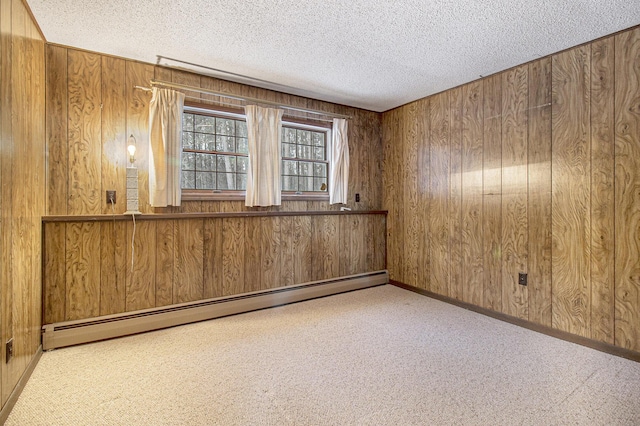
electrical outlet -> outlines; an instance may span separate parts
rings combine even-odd
[[[357,193],[355,195],[355,200],[356,202],[360,202],[360,195],[361,194]]]
[[[12,338],[6,342],[6,363],[10,363],[9,362],[13,356],[13,338]]]
[[[106,201],[107,205],[111,203],[115,204],[116,202],[116,191],[114,190],[106,190]]]
[[[518,282],[519,285],[527,286],[527,274],[525,273],[519,273]]]

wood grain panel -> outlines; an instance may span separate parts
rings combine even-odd
[[[44,94],[46,82],[44,71],[45,58],[43,41],[22,1],[0,1],[0,152],[0,269],[0,332],[3,343],[13,337],[14,356],[10,361],[0,363],[0,404],[4,405],[39,348],[42,305],[42,266],[41,257],[42,241],[40,217],[44,214],[44,200],[47,195],[44,178],[45,138]],[[59,259],[63,263],[56,273],[66,275],[64,252]],[[3,344],[0,353],[4,359],[7,353]]]
[[[280,252],[281,242],[281,218],[277,217],[269,217],[267,218],[260,218],[260,233],[261,255],[261,265],[260,269],[261,275],[260,279],[261,283],[261,289],[264,290],[279,287],[285,285],[281,280],[281,256]]]
[[[351,250],[350,255],[351,263],[354,265],[355,273],[363,273],[368,271],[367,262],[367,235],[370,231],[370,228],[368,224],[368,217],[352,215],[353,219],[353,227],[356,235],[352,234]],[[417,252],[415,255],[417,263]],[[417,234],[415,238],[417,241]]]
[[[139,183],[139,210],[144,213],[152,212],[149,203],[149,180],[148,176],[149,164],[148,160],[149,156],[148,147],[148,128],[150,93],[140,90],[134,89],[134,85],[148,87],[150,81],[154,76],[154,66],[131,61],[127,61],[125,65],[126,82],[125,84],[127,109],[126,114],[127,129],[126,134],[127,140],[130,134],[135,137],[137,143],[136,160],[136,164],[139,174],[138,185]]]
[[[154,221],[140,221],[135,223],[135,235],[133,222],[127,222],[127,266],[126,301],[125,305],[127,311],[151,308],[155,306],[155,293],[156,289],[155,284],[156,258],[156,227],[157,223]]]
[[[125,304],[126,300],[126,225],[121,222],[103,222],[99,224],[100,228],[100,303],[100,315],[109,315],[124,312],[126,308]]]
[[[46,132],[48,163],[47,172],[47,214],[58,215],[67,214],[68,186],[68,138],[67,134],[68,118],[67,49],[59,46],[47,45],[46,50],[46,61],[47,65],[46,82]]]
[[[294,229],[294,217],[288,216],[280,217],[280,279],[283,286],[294,285],[294,258],[295,254],[294,249],[294,238],[295,234]]]
[[[221,201],[220,204],[220,211],[223,212],[240,212],[244,210],[244,202],[240,201]]]
[[[255,98],[259,98],[259,93],[265,89],[260,89],[254,86],[241,85],[240,90],[240,95],[244,97]],[[312,100],[308,100],[309,103]]]
[[[30,53],[27,57],[31,74],[28,78],[30,85],[29,90],[31,94],[28,111],[25,115],[25,124],[31,129],[30,136],[30,148],[24,162],[31,161],[31,175],[33,202],[31,206],[27,224],[29,228],[32,248],[31,259],[32,259],[31,276],[28,289],[30,302],[27,312],[28,322],[26,335],[27,339],[27,365],[40,346],[41,342],[42,308],[42,228],[40,218],[45,212],[46,181],[45,150],[45,94],[46,86],[44,45],[42,36],[27,10],[28,41]]]
[[[394,203],[394,193],[396,182],[395,176],[393,174],[393,159],[392,150],[394,149],[395,131],[394,123],[398,114],[396,108],[394,110],[384,113],[382,117],[382,149],[383,153],[382,164],[382,175],[383,179],[382,192],[382,208],[389,212],[387,219],[385,232],[387,237],[385,251],[389,253],[389,263],[387,266],[391,280],[395,274],[391,272],[395,270],[394,261],[398,257],[394,250],[397,240],[394,226],[392,207]]]
[[[367,271],[371,271],[374,265],[375,261],[375,223],[373,217],[365,216],[361,216],[362,226],[364,230],[363,239],[363,255],[364,269]]]
[[[219,91],[222,93],[234,95],[240,95],[242,90],[242,85],[238,83],[233,82],[224,80],[218,80],[219,86]],[[238,100],[229,99],[225,99],[225,103],[227,103],[230,105],[236,105],[241,106],[242,102]]]
[[[244,251],[244,292],[256,291],[261,289],[261,279],[260,268],[262,260],[261,243],[261,218],[246,218],[244,221],[244,242],[245,246]]]
[[[372,271],[383,270],[387,268],[386,261],[387,258],[386,253],[386,220],[385,216],[380,215],[376,215],[371,218],[374,224],[373,229],[373,265],[368,269]],[[427,244],[425,240],[425,245]]]
[[[221,211],[220,206],[220,201],[202,201],[202,212],[217,212]]]
[[[365,208],[373,210],[377,209],[381,209],[382,203],[382,182],[379,180],[382,175],[382,159],[380,154],[384,151],[382,150],[381,114],[370,112],[369,117],[366,123],[367,139],[364,144],[367,148],[365,151],[365,155],[369,160],[370,163],[369,174],[366,178],[367,190],[369,194],[366,199],[366,203]],[[376,155],[371,155],[372,152],[379,153]]]
[[[360,129],[360,125],[362,118],[361,114],[355,113],[348,122],[348,136],[350,156],[350,170],[355,169],[365,173],[362,155],[363,155],[360,141],[362,137]],[[352,208],[356,206],[355,201],[355,193],[361,193],[362,183],[361,172],[349,176],[348,183],[348,199],[346,205]],[[308,102],[309,107],[313,108],[313,102]]]
[[[527,138],[528,76],[528,69],[526,65],[509,70],[502,74],[502,251],[503,255],[502,272],[502,307],[504,313],[524,319],[528,319],[528,293],[526,287],[518,285],[518,272],[528,273],[528,250],[527,181],[528,177]]]
[[[222,229],[223,219],[204,219],[203,251],[204,267],[204,299],[219,297],[223,295],[222,279],[223,263],[223,234]]]
[[[338,234],[339,240],[337,257],[340,259],[349,259],[352,247],[352,240],[355,233],[355,230],[353,226],[353,222],[347,216],[338,216]],[[355,268],[353,266],[350,262],[340,262],[338,275],[341,276],[350,275]]]
[[[185,201],[183,202],[182,202],[180,207],[176,207],[175,206],[174,211],[180,211],[186,213],[194,213],[203,212],[202,208],[203,202],[201,201]]]
[[[175,259],[177,254],[176,243],[176,221],[166,220],[156,222],[156,248],[155,293],[155,306],[163,306],[178,302],[174,298],[174,294],[179,291],[174,288],[174,271],[176,267]],[[179,279],[175,284],[183,282]]]
[[[32,247],[29,233],[28,220],[23,217],[18,217],[14,213],[13,226],[14,237],[13,242],[14,245],[13,250],[15,257],[12,258],[13,283],[12,294],[13,303],[17,306],[31,306],[29,282],[30,280],[30,272],[34,262],[32,260]],[[30,342],[28,318],[29,311],[26,309],[12,312],[11,319],[13,328],[12,329],[13,334],[19,334],[21,338],[19,341],[14,341],[14,358],[12,362],[15,369],[22,370],[26,367]],[[13,370],[12,375],[17,373],[17,370]]]
[[[615,209],[616,213],[615,228],[615,339],[616,345],[640,352],[640,125],[640,28],[634,30],[622,33],[615,37],[615,109],[616,113],[615,124]]]
[[[394,178],[398,180],[395,186],[395,190],[393,202],[389,211],[391,219],[394,223],[393,227],[397,236],[404,236],[403,206],[404,206],[404,182],[403,178],[404,174],[403,155],[402,141],[403,117],[400,109],[398,109],[398,116],[394,123],[394,130],[395,138],[393,150],[393,167],[392,171]],[[404,281],[404,248],[401,240],[397,238],[394,248],[393,263],[396,278],[402,282]]]
[[[463,284],[462,272],[463,264],[462,241],[462,107],[463,97],[462,88],[458,87],[450,91],[450,118],[451,122],[450,129],[450,174],[449,217],[450,257],[450,267],[449,296],[459,300],[463,300]]]
[[[462,125],[462,228],[462,299],[466,302],[482,307],[483,300],[483,226],[483,180],[483,101],[482,82],[479,81],[463,86]]]
[[[328,279],[340,276],[340,271],[341,265],[345,260],[339,258],[340,248],[340,216],[315,216],[311,218],[312,234],[311,246],[313,250],[312,262],[313,266],[312,273],[312,280],[317,280]]]
[[[100,240],[100,223],[71,223],[66,225],[66,270],[65,321],[98,316],[100,312],[100,267],[100,248],[95,243]]]
[[[201,76],[200,83],[200,87],[204,89],[208,89],[214,91],[220,91],[220,80],[212,77],[206,76]],[[201,99],[206,103],[210,103],[216,105],[219,103],[221,97],[217,96],[204,94],[200,94]]]
[[[450,109],[449,92],[444,92],[431,98],[430,121],[431,140],[430,151],[430,205],[429,228],[430,238],[429,242],[430,262],[430,287],[433,292],[442,295],[449,296],[450,266],[450,240],[449,235],[450,229],[450,215],[449,202],[450,180]]]
[[[317,253],[325,253],[325,247],[323,243],[323,236],[327,235],[326,233],[332,230],[325,230],[325,221],[326,217],[320,216],[310,218],[311,219],[312,238],[311,243],[313,250]],[[325,262],[324,257],[312,257],[312,280],[316,281],[321,279],[325,276],[324,267]],[[334,228],[333,233],[338,234],[338,230]],[[331,262],[335,259],[328,259],[327,262]],[[339,269],[339,264],[337,261],[336,265]],[[328,253],[328,255],[332,255],[334,253]],[[337,272],[339,272],[338,268]]]
[[[365,230],[364,247],[364,251],[366,259],[365,266],[365,271],[376,271],[386,269],[385,264],[385,257],[386,253],[385,248],[385,225],[384,216],[380,215],[363,215],[361,218]],[[423,238],[425,234],[421,234],[420,237]],[[418,283],[423,286],[423,282]]]
[[[14,299],[21,305],[28,306],[28,285],[30,278],[26,276],[31,272],[31,258],[30,233],[25,226],[24,219],[30,216],[34,198],[32,185],[25,187],[18,183],[27,182],[31,177],[30,151],[31,129],[27,122],[27,118],[30,114],[29,107],[29,99],[31,94],[30,85],[32,70],[27,66],[30,62],[27,24],[25,10],[12,11],[12,29],[17,37],[13,41],[11,68],[12,77],[21,73],[25,76],[12,84],[12,124],[14,159],[12,170],[13,179],[12,210],[13,217],[18,228],[14,228],[17,232],[13,241],[18,254],[12,259],[14,271]],[[13,312],[16,330],[27,326],[24,312]],[[18,342],[19,358],[24,357],[26,349],[26,341]],[[26,359],[18,359],[17,363],[23,363]],[[16,292],[20,288],[25,292]]]
[[[13,279],[13,261],[8,259],[2,262],[3,266],[3,275],[9,278],[0,283],[3,297],[2,304],[3,309],[0,324],[2,331],[2,337],[4,342],[8,341],[16,332],[17,321],[15,321],[13,310],[13,306],[21,302],[18,298],[14,296],[15,288],[15,282]],[[7,389],[12,388],[17,382],[13,377],[16,368],[15,363],[0,363],[1,373],[3,385],[3,392],[2,398],[5,402],[10,393]],[[16,252],[15,246],[12,242],[16,237],[18,231],[15,225],[15,220],[9,215],[2,220],[3,230],[9,236],[5,236],[4,243],[11,242],[11,247],[2,251],[10,254]],[[6,360],[6,347],[1,350]]]
[[[591,338],[614,345],[615,294],[614,289],[615,242],[614,237],[615,220],[614,159],[615,128],[614,119],[614,49],[614,36],[591,43],[591,50],[591,154],[591,313]]]
[[[173,69],[175,70],[171,70],[171,81],[174,83],[182,84],[194,87],[200,87],[200,76],[196,74],[189,72],[177,70]],[[186,90],[180,90],[185,93],[185,96],[199,100],[202,95],[198,92]]]
[[[321,252],[316,252],[316,257],[313,257],[312,244],[313,239],[312,230],[312,217],[308,216],[295,216],[293,219],[293,237],[292,246],[293,252],[294,284],[312,281],[313,273],[313,268],[316,262],[325,257]]]
[[[529,247],[528,266],[528,283],[529,321],[551,327],[551,249],[552,245],[551,238],[551,58],[544,58],[529,64],[529,113],[528,126],[529,130],[528,153],[528,240]]]
[[[45,252],[44,262],[44,266],[46,273],[43,278],[44,298],[44,323],[47,324],[65,321],[66,279],[66,224],[47,224],[45,228],[44,248]],[[3,233],[7,231],[3,226]]]
[[[101,154],[101,59],[99,55],[73,50],[69,50],[68,55],[68,149],[69,163],[68,214],[98,214],[102,212],[101,203],[101,165],[102,161]]]
[[[367,228],[363,218],[355,215],[347,215],[343,216],[339,216],[340,238],[341,242],[339,246],[339,258],[344,259],[349,261],[340,262],[340,276],[352,275],[364,272],[366,268],[366,253],[364,252],[365,244],[365,235]]]
[[[403,190],[403,198],[402,221],[404,225],[403,242],[403,282],[416,287],[418,283],[418,239],[419,235],[418,228],[418,196],[417,191],[418,167],[417,115],[417,103],[413,102],[402,108],[403,122],[402,134],[403,140],[402,148]]]
[[[498,312],[502,312],[502,220],[501,211],[502,189],[502,74],[496,74],[483,80],[483,107],[484,111],[483,132],[484,136],[483,151],[483,246],[484,307]]]
[[[245,223],[243,219],[233,218],[225,218],[223,221],[223,257],[222,280],[223,296],[235,294],[239,294],[245,292],[245,242]]]
[[[117,58],[102,56],[101,61],[102,81],[101,85],[102,95],[101,135],[102,147],[102,161],[101,166],[102,184],[101,197],[102,213],[109,214],[113,212],[122,213],[126,212],[126,169],[128,162],[126,147],[127,140],[126,127],[125,61]],[[116,206],[111,206],[102,195],[107,190],[116,190]]]
[[[0,224],[1,228],[0,239],[0,335],[2,343],[7,341],[13,336],[13,287],[11,258],[13,251],[12,198],[12,164],[14,160],[14,147],[12,123],[12,78],[10,65],[12,60],[11,3],[7,1],[0,1],[0,8],[0,112],[0,163]],[[12,378],[12,363],[1,362],[0,367],[0,404],[3,405],[8,398],[16,382]],[[6,350],[5,345],[0,345],[0,355],[6,360]]]
[[[193,219],[191,220],[179,220],[175,222],[175,243],[173,299],[174,303],[183,303],[202,299],[204,294],[203,267],[203,229],[204,223],[203,219]]]
[[[402,161],[402,145],[397,141],[402,141],[401,136],[401,117],[400,109],[396,109],[392,113],[389,132],[388,139],[385,143],[385,157],[388,157],[387,166],[390,174],[390,178],[393,182],[386,190],[390,192],[387,196],[385,208],[388,210],[388,225],[387,232],[389,245],[387,249],[390,254],[388,267],[389,269],[390,279],[403,281],[403,264],[404,260],[403,251],[403,247],[400,243],[400,236],[404,234],[404,225],[401,216],[403,201]]]
[[[161,81],[170,82],[172,81],[172,69],[159,65],[154,66],[154,78]]]
[[[417,231],[418,239],[418,252],[417,287],[430,290],[429,280],[430,276],[429,229],[428,217],[430,216],[429,190],[430,188],[430,125],[429,121],[430,109],[430,101],[427,99],[419,102],[416,116],[417,124],[417,183],[416,187],[417,191],[417,213],[418,227]],[[385,263],[384,261],[380,262],[380,258],[376,258],[374,269],[378,266]],[[372,232],[375,239],[378,224],[374,224]],[[374,256],[377,255],[376,251],[380,251],[378,244],[374,243]],[[372,221],[377,222],[378,218],[374,217]]]
[[[46,197],[46,154],[45,139],[46,135],[45,112],[45,97],[46,85],[44,40],[35,22],[27,11],[27,24],[29,28],[30,36],[29,42],[31,51],[30,59],[32,74],[30,80],[31,100],[30,104],[29,118],[25,118],[26,124],[32,129],[30,154],[31,166],[32,191],[34,196],[28,224],[33,248],[30,286],[28,290],[30,294],[30,302],[28,312],[29,320],[27,336],[28,342],[28,353],[26,362],[28,363],[37,352],[41,344],[42,306],[42,251],[42,224],[40,218],[45,213]]]
[[[590,275],[590,153],[590,114],[589,107],[590,85],[590,46],[581,46],[553,56],[552,61],[552,120],[553,132],[552,171],[553,175],[552,192],[552,227],[553,252],[552,257],[553,287],[552,327],[586,337],[590,336],[590,317],[589,312],[591,300]]]

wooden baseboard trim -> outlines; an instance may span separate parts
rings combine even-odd
[[[12,392],[4,405],[0,411],[0,425],[4,424],[22,392],[39,361],[43,353],[42,346],[39,346],[38,349]]]
[[[497,312],[442,295],[426,290],[396,281],[390,279],[390,284],[438,300],[509,323],[537,332],[553,337],[594,349],[599,351],[631,360],[636,362],[640,362],[640,352],[630,350],[606,343],[587,338],[545,326]]]
[[[388,274],[386,270],[348,276],[238,295],[198,301],[113,315],[43,325],[43,350],[48,350],[145,332],[232,315],[278,306],[380,285],[388,284]]]

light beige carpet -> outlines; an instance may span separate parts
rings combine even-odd
[[[608,425],[640,425],[640,364],[542,335],[388,285],[281,307],[114,340],[53,351],[44,354],[9,418],[6,425],[473,425],[556,425],[561,424]]]

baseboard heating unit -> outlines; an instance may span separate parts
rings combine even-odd
[[[43,349],[47,350],[145,332],[180,325],[297,302],[385,284],[389,282],[388,272],[387,270],[342,277],[334,279],[313,282],[232,296],[204,300],[156,308],[79,320],[47,324],[43,326]]]

